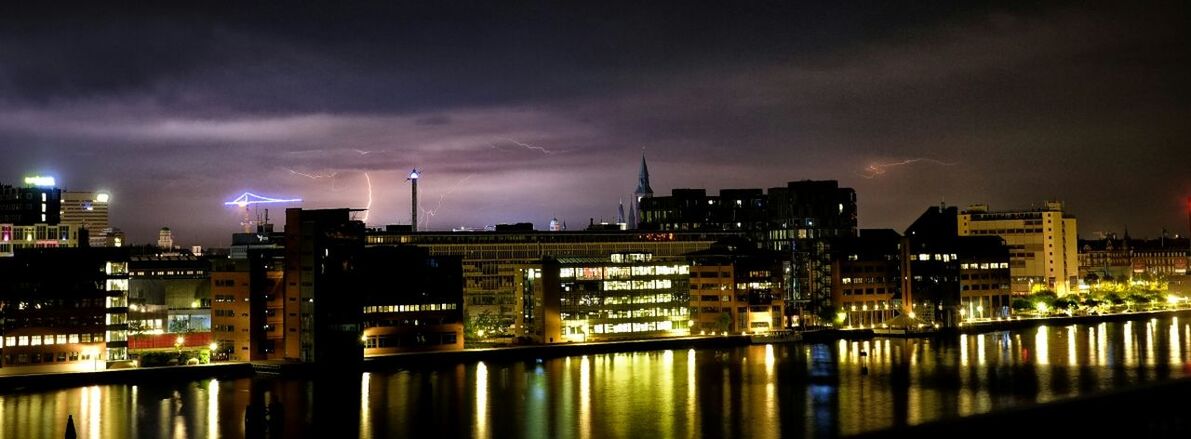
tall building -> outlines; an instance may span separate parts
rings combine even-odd
[[[211,277],[211,292],[214,299],[211,305],[211,322],[212,338],[216,344],[215,357],[222,360],[250,361],[283,359],[286,331],[284,314],[285,292],[283,251],[279,248],[253,248],[245,251],[242,256],[214,261]],[[297,337],[296,330],[292,336]]]
[[[307,210],[289,207],[286,211],[285,240],[285,358],[314,363],[320,367],[350,367],[362,361],[363,347],[361,342],[363,301],[361,295],[351,293],[348,288],[351,284],[357,258],[364,245],[364,223],[350,219],[352,209]]]
[[[73,224],[88,231],[89,243],[90,247],[100,247],[113,246],[109,235],[113,233],[109,220],[109,212],[110,194],[103,192],[62,191],[61,196],[61,224]]]
[[[159,233],[159,237],[157,243],[158,247],[164,250],[170,250],[174,249],[174,242],[172,232],[170,228],[166,227],[162,227]]]
[[[532,297],[526,308],[527,335],[534,341],[542,343],[576,342],[689,335],[689,266],[683,257],[659,257],[643,252],[616,252],[602,257],[576,257],[546,258],[519,271],[519,282],[528,297]]]
[[[783,255],[777,252],[757,248],[755,244],[746,240],[730,240],[714,244],[710,249],[687,254],[690,265],[690,310],[692,334],[727,332],[734,333],[765,333],[792,325],[785,323],[783,271],[785,266]]]
[[[46,177],[31,177],[25,179],[25,186],[17,187],[6,185],[0,185],[0,224],[25,225],[43,224],[56,225],[61,222],[61,213],[62,191],[56,187],[53,179]]]
[[[1011,291],[1015,294],[1024,294],[1043,289],[1052,290],[1061,295],[1067,294],[1075,291],[1079,276],[1077,226],[1076,218],[1064,212],[1062,202],[1048,202],[1041,208],[1001,211],[990,211],[986,205],[975,205],[958,214],[958,235],[963,236],[999,236],[1005,240],[1010,250]]]
[[[28,250],[9,258],[0,259],[0,368],[21,367],[33,372],[51,372],[97,370],[120,366],[128,360],[127,315],[127,254],[99,249],[66,248]]]
[[[769,249],[788,253],[791,268],[786,277],[787,293],[785,300],[788,312],[809,309],[814,315],[831,304],[831,283],[824,280],[832,277],[828,239],[857,236],[856,195],[852,188],[841,188],[836,181],[808,181],[789,182],[785,187],[772,188],[766,193],[759,189],[721,189],[719,196],[710,196],[702,189],[675,189],[671,196],[646,198],[642,200],[640,229],[669,231],[674,230],[738,231]]]

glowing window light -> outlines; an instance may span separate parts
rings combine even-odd
[[[105,203],[109,202],[110,198],[110,194],[106,193],[97,193],[95,201],[101,203]]]

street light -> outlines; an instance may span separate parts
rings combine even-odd
[[[178,356],[178,365],[182,365],[181,347],[183,346],[185,340],[183,336],[178,336],[175,340],[175,346]]]

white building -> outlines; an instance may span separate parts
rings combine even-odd
[[[973,205],[958,215],[958,235],[963,236],[995,235],[1004,239],[1010,250],[1011,291],[1015,294],[1025,294],[1042,289],[1052,290],[1061,295],[1072,292],[1078,283],[1078,246],[1076,218],[1063,212],[1063,203],[1055,201],[1045,203],[1044,207],[1018,210],[990,211],[986,205]]]

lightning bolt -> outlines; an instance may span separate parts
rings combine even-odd
[[[428,209],[423,208],[421,210],[423,214],[419,226],[420,229],[425,228],[429,228],[431,218],[436,215],[442,206],[446,197],[450,195],[458,189],[462,184],[466,182],[474,176],[474,174],[470,174],[461,179],[456,182],[443,193],[439,195],[436,205],[432,208]]]
[[[287,168],[283,168],[292,174],[304,177],[309,179],[316,180],[327,178],[334,178],[337,174],[336,172],[322,173],[316,173],[312,174],[300,172],[293,169]]]
[[[888,172],[889,168],[908,165],[920,162],[926,162],[936,164],[942,166],[955,166],[958,162],[946,162],[929,158],[916,158],[914,159],[909,159],[896,162],[878,163],[872,163],[861,172],[857,172],[857,175],[867,179],[873,179]]]
[[[554,151],[549,150],[543,147],[537,146],[507,138],[501,139],[507,142],[524,148],[530,150],[540,152],[546,155],[550,155],[554,153]]]
[[[373,201],[373,190],[371,181],[370,176],[367,172],[362,173],[365,177],[367,183],[368,193],[368,199],[365,212],[362,220],[366,225],[367,223],[370,211]]]

